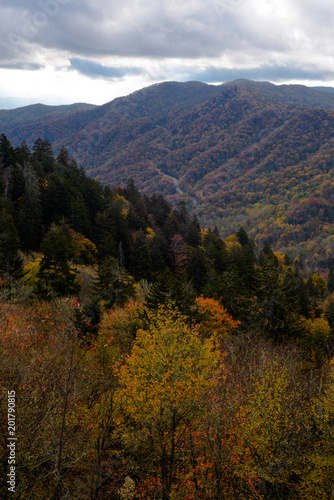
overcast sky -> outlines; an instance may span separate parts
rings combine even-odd
[[[0,39],[0,97],[20,97],[29,102],[56,104],[83,102],[101,104],[150,84],[166,80],[182,81],[195,80],[210,83],[219,83],[239,78],[245,78],[276,83],[299,83],[311,86],[319,85],[334,86],[334,2],[330,0],[207,0],[1,0],[0,11],[1,26]]]

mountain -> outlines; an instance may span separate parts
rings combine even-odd
[[[73,113],[80,111],[87,111],[95,108],[97,106],[83,103],[77,103],[69,105],[62,105],[58,106],[46,105],[38,103],[36,104],[20,107],[13,109],[0,109],[0,122],[2,130],[6,130],[21,125],[19,124],[34,123],[36,120],[42,123],[55,119],[60,119]]]
[[[24,140],[31,144],[39,137],[49,139],[56,152],[63,144],[90,176],[111,184],[123,184],[132,176],[140,189],[149,194],[156,192],[167,195],[172,202],[184,197],[205,225],[217,224],[223,236],[233,233],[242,224],[259,243],[266,238],[277,249],[290,253],[293,259],[297,254],[310,261],[313,254],[312,246],[316,241],[320,255],[318,261],[334,252],[334,207],[333,169],[334,147],[334,93],[297,85],[274,85],[267,82],[238,80],[215,86],[196,82],[166,82],[149,87],[101,106],[80,109],[54,110],[50,113],[29,115],[26,108],[15,110],[17,118],[5,121],[0,113],[1,129],[16,146]]]
[[[320,86],[318,87],[312,87],[315,89],[326,92],[334,93],[334,88],[332,87]]]

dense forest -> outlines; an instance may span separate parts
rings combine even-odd
[[[308,271],[324,273],[334,261],[333,205],[334,111],[334,94],[298,85],[277,85],[246,80],[238,80],[220,85],[208,85],[198,82],[164,82],[115,100],[102,106],[76,105],[65,107],[49,107],[38,105],[0,112],[1,129],[16,147],[26,140],[31,149],[37,137],[47,138],[57,153],[63,145],[89,176],[109,185],[124,185],[132,177],[143,195],[161,194],[174,205],[184,199],[192,213],[197,215],[201,225],[207,227],[216,225],[222,238],[235,234],[242,225],[261,248],[267,239],[273,249],[289,255],[291,260],[301,256]]]
[[[203,500],[240,499],[331,499],[334,491],[334,276],[332,260],[321,274],[310,272],[302,259],[272,250],[270,238],[258,245],[241,225],[234,234],[222,239],[216,226],[203,229],[182,200],[173,206],[160,194],[142,194],[131,177],[124,186],[105,186],[87,176],[63,146],[55,158],[50,142],[38,138],[30,148],[25,142],[15,148],[4,134],[0,137],[0,325],[1,414],[1,497],[7,497],[8,451],[7,394],[15,390],[17,443],[15,461],[16,487],[12,498],[27,499]]]

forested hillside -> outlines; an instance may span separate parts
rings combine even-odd
[[[8,422],[17,419],[13,431],[17,439],[14,456],[15,499],[74,498],[153,500],[290,499],[301,500],[330,498],[333,491],[334,450],[333,446],[334,398],[333,386],[334,320],[334,274],[332,264],[321,274],[309,272],[301,260],[273,250],[268,240],[259,246],[241,225],[234,234],[222,239],[216,226],[204,229],[182,201],[173,206],[160,195],[141,193],[130,177],[123,186],[107,187],[88,177],[63,147],[55,157],[49,141],[37,139],[30,149],[26,143],[14,148],[5,135],[0,136],[1,167],[0,210],[0,305],[1,449],[1,496],[5,498],[8,491]]]
[[[31,148],[37,136],[47,139],[57,152],[63,145],[90,176],[112,186],[124,185],[130,177],[144,194],[161,194],[176,206],[178,201],[185,201],[189,210],[197,215],[202,226],[216,225],[224,238],[236,232],[241,224],[261,247],[267,239],[275,249],[288,254],[292,260],[300,256],[310,271],[324,271],[334,260],[333,205],[334,94],[297,85],[275,85],[244,80],[238,80],[218,86],[196,82],[181,83],[165,82],[94,108],[54,113],[32,119],[24,115],[29,108],[7,112],[0,116],[3,131],[16,147],[24,140]]]

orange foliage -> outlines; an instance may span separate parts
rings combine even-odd
[[[239,321],[233,319],[227,312],[224,306],[223,306],[216,300],[212,298],[205,298],[203,296],[196,298],[197,312],[201,330],[206,336],[222,337],[233,333],[238,327],[240,323]]]

